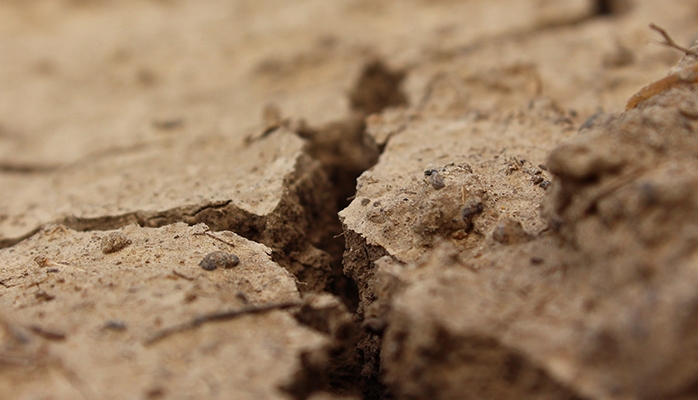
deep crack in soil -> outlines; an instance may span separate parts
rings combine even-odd
[[[364,399],[376,399],[389,398],[379,374],[366,372],[366,366],[375,364],[379,347],[367,348],[366,343],[372,341],[372,334],[356,313],[359,302],[358,291],[355,281],[344,273],[344,261],[347,238],[339,218],[335,218],[327,230],[328,234],[318,247],[328,252],[332,259],[333,281],[328,290],[343,301],[354,317],[347,319],[345,314],[332,314],[305,307],[296,315],[299,321],[322,332],[331,334],[335,341],[330,350],[327,364],[316,360],[322,357],[307,355],[302,361],[303,368],[294,383],[285,389],[299,399],[304,399],[314,392],[320,390],[327,390],[340,394],[357,394],[357,389]],[[356,178],[377,163],[379,155],[385,146],[378,146],[366,132],[366,117],[390,107],[407,106],[407,99],[401,88],[406,73],[390,70],[381,60],[374,60],[365,65],[350,95],[352,109],[350,115],[344,120],[330,123],[318,128],[303,126],[298,130],[300,136],[309,140],[309,153],[321,162],[334,188],[336,212],[346,207],[353,198],[356,191]],[[327,324],[340,326],[332,329],[327,328]],[[335,322],[343,317],[342,323]]]
[[[47,38],[9,23],[11,45],[28,50],[12,60],[25,74],[2,73],[8,98],[0,128],[4,157],[0,170],[6,188],[0,208],[1,290],[6,311],[0,322],[0,389],[47,390],[92,398],[117,392],[129,375],[139,384],[129,388],[147,398],[241,394],[311,400],[340,397],[374,399],[405,398],[684,398],[695,394],[696,250],[696,145],[695,56],[691,50],[669,76],[638,92],[622,115],[597,110],[614,110],[653,74],[661,74],[674,60],[640,47],[647,19],[661,14],[681,42],[693,35],[695,5],[682,1],[672,10],[647,0],[585,0],[565,2],[359,2],[328,6],[326,14],[301,17],[307,5],[247,2],[233,25],[219,10],[199,15],[198,26],[212,30],[198,41],[177,35],[190,28],[161,21],[178,57],[151,51],[163,43],[147,41],[159,19],[145,15],[136,41],[112,27],[122,41],[85,52],[92,40],[78,39],[73,52],[44,54],[48,36],[74,41],[55,20]],[[73,26],[72,13],[81,9],[82,24],[110,2],[64,0],[70,6],[53,17],[35,1],[27,13],[7,14],[40,24],[55,19]],[[158,15],[190,6],[167,1],[150,9]],[[266,100],[261,128],[248,116]],[[221,252],[231,263],[200,263]],[[56,156],[53,141],[65,141],[66,157]],[[372,55],[379,54],[403,67],[398,71]],[[15,119],[11,114],[36,105],[34,112]],[[298,31],[290,26],[306,18],[312,23]],[[6,82],[38,82],[27,90]],[[40,94],[65,107],[46,106]],[[112,99],[89,107],[90,97]],[[283,116],[281,108],[311,121]]]
[[[190,225],[205,223],[211,232],[230,231],[252,241],[268,245],[272,250],[271,259],[294,275],[300,292],[305,294],[303,305],[293,313],[299,322],[329,337],[332,343],[327,347],[305,353],[301,360],[302,367],[294,381],[283,388],[297,399],[304,399],[319,391],[361,396],[368,399],[386,398],[385,388],[376,372],[367,373],[367,365],[375,365],[379,347],[368,347],[366,343],[375,343],[371,331],[356,314],[359,303],[358,288],[354,280],[344,274],[344,263],[346,240],[338,212],[350,203],[356,193],[356,178],[376,164],[385,144],[378,145],[366,132],[366,118],[387,108],[407,106],[407,99],[401,88],[406,73],[392,70],[379,60],[366,62],[349,95],[350,109],[344,119],[312,127],[301,120],[294,123],[283,121],[275,114],[259,137],[248,139],[246,146],[255,146],[258,140],[273,140],[280,135],[296,135],[306,141],[302,155],[298,159],[292,175],[284,178],[284,195],[271,213],[260,216],[243,209],[230,200],[211,201],[159,211],[135,211],[122,214],[91,217],[66,216],[53,222],[79,232],[114,230],[130,225],[155,228],[168,226],[180,222]],[[40,227],[17,238],[2,239],[2,247],[8,247],[41,231]],[[199,327],[196,319],[186,327]],[[172,332],[178,332],[183,328],[173,328]],[[337,297],[322,295],[328,292]],[[30,171],[44,173],[52,171]]]

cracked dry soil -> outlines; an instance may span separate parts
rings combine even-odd
[[[650,21],[667,28],[682,46],[696,38],[697,2],[677,0],[668,5],[651,0],[595,1],[486,0],[188,1],[173,0],[0,1],[0,309],[0,398],[35,399],[211,398],[232,399],[688,399],[698,397],[697,155],[696,56],[647,45]]]

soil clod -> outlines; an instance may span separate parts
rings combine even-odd
[[[109,254],[114,253],[123,249],[131,244],[132,242],[124,233],[120,232],[113,232],[101,238],[101,249],[104,254]]]
[[[201,268],[208,271],[212,271],[219,268],[222,269],[230,269],[240,264],[240,260],[238,256],[234,254],[221,251],[215,251],[210,253],[209,253],[203,258],[199,264]]]

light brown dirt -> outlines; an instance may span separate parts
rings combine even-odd
[[[698,3],[691,1],[412,0],[264,1],[101,0],[0,0],[0,357],[0,398],[173,398],[402,399],[435,398],[647,399],[696,397],[695,260],[696,59],[665,48],[648,44],[650,21],[666,28],[682,46],[694,42]],[[644,91],[623,111],[632,94],[669,73],[673,75]]]
[[[301,301],[293,276],[270,260],[271,249],[228,232],[216,232],[218,237],[231,243],[234,247],[202,234],[206,226],[178,223],[161,228],[142,228],[132,225],[113,232],[76,232],[58,225],[50,226],[14,247],[2,251],[3,309],[18,311],[3,316],[3,352],[2,397],[117,398],[152,396],[156,393],[176,397],[184,393],[209,397],[264,398],[279,397],[274,387],[289,382],[294,369],[299,369],[299,353],[324,345],[320,335],[302,327],[286,313],[278,311],[203,324],[197,329],[159,339],[158,333],[180,325],[198,316],[229,309],[241,309],[250,304],[289,303]],[[240,258],[240,264],[232,269],[207,271],[198,266],[206,254],[213,251],[232,252]],[[115,233],[125,247],[113,247]]]

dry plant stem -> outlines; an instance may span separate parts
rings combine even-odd
[[[194,281],[195,279],[179,272],[178,271],[173,269],[172,272],[173,275],[180,278],[190,281]]]
[[[235,244],[232,243],[218,237],[210,231],[207,230],[201,233],[194,233],[194,235],[205,235],[210,237],[216,240],[228,245],[232,247],[235,247]]]
[[[688,75],[692,78],[688,80],[677,75],[678,74],[673,74],[652,83],[644,87],[629,99],[626,106],[626,111],[636,108],[641,102],[680,84],[689,84],[698,82],[698,63],[686,68],[693,73]]]
[[[55,341],[62,341],[66,339],[66,334],[62,332],[51,330],[46,329],[36,325],[33,325],[28,328],[33,332],[44,339]]]
[[[299,306],[301,302],[291,301],[290,302],[274,303],[268,304],[247,306],[237,310],[219,311],[203,315],[184,323],[160,330],[144,341],[144,346],[149,346],[175,334],[195,329],[204,324],[210,322],[222,321],[234,319],[246,315],[263,313],[268,311],[277,310],[281,310]]]
[[[690,73],[682,73],[679,77],[679,74],[675,73],[648,85],[643,88],[629,99],[626,105],[626,111],[636,108],[641,102],[680,84],[688,84],[698,82],[698,62],[686,68]],[[650,24],[650,28],[659,32],[664,37],[664,42],[658,42],[659,44],[680,50],[688,56],[696,57],[698,60],[698,52],[692,50],[681,46],[676,43],[664,29],[654,24]]]
[[[660,27],[653,23],[648,26],[652,29],[660,33],[664,37],[664,42],[657,42],[660,44],[669,47],[674,48],[683,52],[684,54],[693,56],[698,58],[698,52],[692,50],[685,47],[681,46],[675,42],[667,32],[666,30]]]

